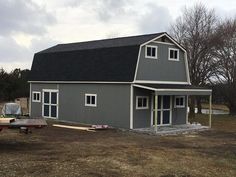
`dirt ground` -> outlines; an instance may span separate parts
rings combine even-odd
[[[52,124],[58,122],[48,121],[48,127],[41,129],[35,129],[32,134],[21,134],[16,130],[5,129],[0,134],[0,176],[9,177],[15,176],[28,177],[46,177],[71,177],[82,176],[97,177],[101,176],[110,177],[124,176],[131,177],[157,176],[164,177],[173,177],[177,176],[186,177],[212,176],[227,177],[231,177],[236,176],[236,117],[222,116],[213,117],[213,130],[182,135],[168,136],[157,136],[138,134],[127,131],[115,130],[117,129],[91,132],[53,127]],[[206,122],[207,118],[204,116],[197,116],[194,121]]]

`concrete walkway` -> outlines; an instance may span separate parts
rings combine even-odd
[[[199,124],[187,124],[185,125],[164,126],[161,126],[157,128],[157,132],[155,132],[155,128],[154,127],[146,128],[141,128],[133,129],[134,132],[147,134],[156,135],[171,135],[184,134],[194,132],[200,131],[209,130],[209,127],[207,126],[203,126]]]

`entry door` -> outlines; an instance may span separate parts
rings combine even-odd
[[[160,125],[170,125],[171,123],[171,115],[172,111],[171,113],[172,103],[171,96],[167,96],[163,95],[165,96],[158,96],[158,120],[157,124]],[[152,124],[155,125],[155,117],[154,119],[155,111],[154,112],[155,105],[155,96],[153,96],[152,103]]]
[[[42,113],[43,117],[52,118],[58,118],[58,90],[43,90],[43,98]]]

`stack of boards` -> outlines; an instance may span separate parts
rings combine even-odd
[[[0,118],[0,124],[9,124],[13,122],[15,122],[15,118]]]

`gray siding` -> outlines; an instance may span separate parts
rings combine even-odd
[[[184,53],[183,51],[179,49],[179,61],[172,61],[168,60],[169,47],[170,48],[177,48],[177,46],[173,45],[154,43],[153,42],[148,44],[149,45],[153,45],[158,47],[158,53],[157,51],[158,59],[155,59],[145,58],[145,47],[144,45],[141,49],[140,58],[138,66],[137,75],[136,80],[141,80],[160,81],[168,81],[183,82],[187,82],[187,75],[185,66]]]
[[[151,96],[152,92],[148,90],[134,87],[133,98],[133,128],[137,128],[150,127],[151,123]],[[148,96],[149,98],[149,108],[147,109],[136,109],[136,96]]]
[[[59,92],[59,120],[63,120],[89,124],[107,124],[116,127],[129,128],[130,124],[130,85],[126,84],[115,84],[117,85],[109,84],[58,84]],[[85,107],[85,93],[97,94],[97,107]],[[32,91],[35,90],[39,91],[45,89],[57,88],[56,85],[46,84],[32,84]],[[31,110],[32,116],[37,116],[42,115],[42,108],[41,103],[34,104],[33,102]]]

